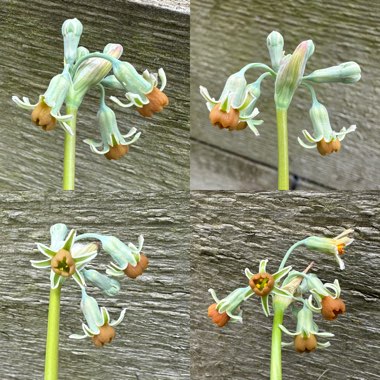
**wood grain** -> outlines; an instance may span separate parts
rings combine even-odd
[[[379,380],[378,345],[380,337],[379,327],[380,321],[379,293],[380,284],[378,273],[380,265],[380,204],[377,192],[313,192],[295,192],[290,195],[279,192],[258,193],[204,192],[192,192],[191,203],[192,228],[191,269],[191,358],[191,379],[226,379],[243,380],[269,377],[271,319],[264,318],[258,299],[251,298],[243,306],[243,324],[231,324],[221,329],[212,324],[207,316],[207,308],[213,301],[206,289],[212,287],[221,298],[239,286],[245,286],[246,280],[243,271],[247,267],[255,271],[261,259],[269,258],[268,270],[275,270],[287,249],[295,242],[311,235],[336,236],[345,228],[355,228],[354,243],[348,248],[345,257],[346,271],[340,271],[333,258],[301,249],[288,262],[298,269],[303,269],[311,260],[315,261],[314,271],[322,280],[331,282],[338,277],[342,288],[342,297],[347,305],[347,313],[333,322],[323,322],[320,317],[316,319],[321,331],[335,332],[335,337],[330,339],[331,346],[327,351],[320,350],[308,355],[299,355],[292,348],[283,349],[284,379],[297,379],[316,380],[323,372],[328,371],[320,379],[333,380]],[[288,316],[284,321],[292,331],[296,323]]]
[[[21,380],[40,379],[43,375],[49,286],[48,272],[32,268],[28,260],[40,257],[35,248],[35,242],[49,242],[49,226],[55,223],[63,222],[81,232],[100,232],[117,236],[124,241],[136,242],[139,234],[144,234],[145,242],[144,251],[150,260],[150,266],[144,275],[135,280],[127,279],[122,280],[121,292],[116,297],[106,298],[94,289],[90,289],[90,294],[95,296],[100,305],[109,306],[112,317],[116,317],[123,307],[128,308],[125,320],[117,328],[117,340],[103,349],[96,349],[89,340],[76,341],[68,338],[70,333],[81,333],[80,291],[72,280],[64,284],[61,315],[60,366],[60,379],[92,380],[117,379],[189,379],[189,251],[190,237],[188,193],[164,194],[147,193],[143,195],[121,192],[110,195],[105,193],[90,193],[62,194],[54,192],[16,192],[12,193],[0,193],[0,228],[2,234],[0,264],[0,362],[0,378]],[[96,267],[104,269],[110,258],[103,253],[95,261]]]
[[[188,189],[189,180],[189,14],[133,3],[125,0],[101,1],[79,1],[75,0],[53,1],[31,0],[27,5],[22,1],[4,0],[1,5],[0,16],[2,21],[0,25],[1,38],[0,77],[1,130],[2,138],[0,144],[0,189],[5,190],[38,188],[43,189],[59,189],[61,185],[63,156],[63,132],[59,129],[49,133],[43,132],[31,123],[29,113],[15,106],[11,99],[12,95],[27,96],[33,101],[45,90],[51,77],[61,71],[63,52],[60,24],[67,18],[76,17],[83,23],[84,29],[81,43],[92,51],[101,50],[109,41],[121,43],[124,47],[122,59],[131,61],[140,72],[147,68],[153,72],[162,66],[165,70],[168,78],[167,93],[171,104],[164,112],[149,119],[142,118],[135,110],[122,108],[107,102],[116,112],[120,129],[135,126],[142,132],[142,137],[131,149],[129,154],[120,161],[113,162],[93,153],[82,141],[87,138],[99,139],[96,117],[98,106],[98,93],[94,90],[90,91],[79,112],[77,155],[77,172],[76,189],[81,190],[126,190],[137,191],[145,190]]]
[[[289,110],[289,134],[290,166],[292,174],[330,188],[341,189],[363,189],[372,190],[380,188],[380,172],[378,166],[380,155],[378,144],[380,134],[377,121],[379,113],[380,70],[376,53],[380,48],[379,25],[380,3],[360,0],[341,2],[336,0],[330,1],[284,0],[280,6],[277,1],[257,0],[243,3],[239,0],[225,2],[218,0],[193,0],[191,4],[192,19],[191,30],[191,137],[220,149],[220,154],[234,154],[270,167],[277,167],[277,144],[272,80],[268,80],[262,88],[262,97],[258,103],[261,117],[265,122],[260,128],[260,137],[255,137],[249,130],[233,133],[210,127],[208,112],[199,91],[199,85],[206,86],[212,96],[218,97],[227,77],[249,62],[271,63],[266,46],[266,37],[273,30],[278,30],[284,35],[286,52],[291,53],[301,40],[313,39],[316,49],[307,65],[306,72],[352,60],[358,62],[362,69],[362,80],[354,85],[330,84],[316,86],[319,99],[329,110],[332,125],[336,130],[355,123],[358,127],[357,132],[347,137],[340,153],[322,158],[315,149],[307,151],[298,144],[297,138],[305,128],[311,131],[311,124],[308,114],[310,99],[306,90],[299,89]],[[257,185],[263,190],[273,190],[277,187],[275,179],[269,184],[264,184],[259,180]],[[227,189],[221,180],[211,185],[209,189]],[[259,72],[253,72],[247,80],[254,81]]]

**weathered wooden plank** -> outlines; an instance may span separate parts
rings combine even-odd
[[[190,0],[128,0],[131,2],[147,5],[149,4],[149,5],[162,8],[173,10],[184,13],[190,13]]]
[[[380,15],[380,3],[360,0],[342,2],[336,1],[297,1],[287,0],[282,2],[259,0],[242,3],[238,0],[224,2],[217,0],[193,0],[191,6],[192,17],[191,48],[191,131],[194,138],[225,150],[266,164],[272,167],[277,166],[277,148],[273,88],[271,80],[264,84],[258,107],[265,122],[259,129],[261,135],[258,139],[248,130],[233,134],[210,127],[207,110],[199,93],[200,83],[208,88],[212,96],[219,96],[227,77],[249,62],[271,63],[266,46],[266,36],[274,29],[284,34],[286,52],[290,53],[302,39],[312,38],[317,49],[307,65],[307,73],[319,68],[327,67],[352,59],[361,65],[363,73],[361,81],[354,85],[330,84],[316,87],[320,100],[329,108],[332,125],[337,129],[354,124],[358,126],[357,132],[347,137],[340,152],[324,158],[315,151],[307,151],[298,144],[297,139],[303,129],[311,130],[308,112],[310,105],[309,95],[302,89],[297,93],[289,110],[289,142],[291,171],[301,177],[337,189],[380,189],[380,173],[377,162],[380,158],[378,146],[379,133],[377,120],[379,112],[378,102],[380,83],[379,67],[375,52],[380,50],[378,22]],[[252,82],[259,73],[251,73],[248,79]],[[275,189],[277,181],[273,181],[266,189]]]
[[[146,68],[153,72],[162,66],[165,70],[168,78],[167,93],[171,103],[164,112],[149,119],[142,118],[135,110],[121,108],[108,102],[117,115],[120,128],[135,126],[142,131],[142,138],[132,147],[128,156],[117,162],[111,162],[91,152],[88,146],[81,141],[88,137],[99,139],[96,123],[96,114],[98,106],[98,93],[93,89],[79,111],[77,155],[77,189],[110,191],[114,189],[145,190],[188,189],[189,179],[189,14],[119,0],[107,1],[50,1],[32,0],[26,7],[24,2],[7,0],[2,2],[0,10],[1,25],[0,85],[3,89],[0,93],[2,138],[0,144],[0,164],[5,168],[0,175],[0,189],[21,189],[40,188],[59,189],[61,184],[63,153],[63,132],[58,129],[49,133],[42,132],[30,122],[30,116],[27,111],[19,109],[11,100],[11,95],[28,96],[33,101],[45,90],[51,77],[61,71],[63,52],[60,28],[64,19],[76,16],[82,21],[84,28],[81,43],[92,51],[101,50],[109,41],[121,43],[124,47],[122,59],[131,61],[140,72]]]
[[[277,169],[251,161],[245,157],[238,156],[217,148],[217,147],[192,140],[191,145],[191,174],[190,188],[194,190],[216,190],[220,189],[236,191],[253,191],[262,190],[270,188],[277,178]],[[292,176],[291,185],[292,190],[327,190],[321,186],[304,180],[304,179]]]
[[[243,324],[231,324],[222,329],[215,327],[207,317],[207,308],[213,301],[206,289],[213,287],[221,298],[236,288],[247,283],[243,271],[247,267],[255,271],[260,259],[269,258],[268,270],[273,270],[277,267],[284,253],[296,241],[312,234],[334,236],[344,228],[353,227],[355,242],[348,248],[344,258],[347,270],[340,272],[333,258],[301,249],[288,262],[302,270],[311,260],[315,261],[314,271],[326,282],[338,278],[342,287],[342,297],[347,303],[347,313],[336,321],[328,323],[316,318],[320,329],[335,333],[335,337],[330,339],[332,346],[326,351],[321,350],[308,355],[299,355],[291,349],[283,349],[284,379],[317,379],[327,369],[322,379],[347,380],[360,380],[379,379],[378,344],[380,336],[379,327],[380,318],[379,295],[380,282],[378,276],[380,245],[380,204],[377,192],[362,193],[356,192],[336,192],[318,193],[296,192],[289,194],[270,192],[266,193],[192,192],[191,201],[192,226],[191,271],[191,335],[192,379],[227,379],[242,380],[257,378],[269,378],[270,342],[271,320],[264,317],[257,299],[250,299],[243,306]],[[289,317],[284,321],[291,330],[296,327]]]
[[[39,257],[34,242],[49,242],[49,226],[55,223],[64,222],[80,231],[102,232],[112,234],[125,241],[136,241],[139,234],[143,232],[145,239],[144,251],[150,260],[150,266],[144,275],[135,280],[124,279],[119,296],[106,299],[92,288],[90,293],[95,296],[101,305],[110,306],[110,314],[115,317],[123,306],[127,308],[126,319],[117,328],[116,341],[103,349],[96,349],[89,340],[75,341],[68,338],[69,334],[81,332],[80,291],[71,280],[64,285],[61,314],[60,379],[91,379],[95,380],[112,379],[189,379],[189,243],[190,239],[189,212],[189,196],[187,192],[164,194],[147,193],[140,195],[123,192],[112,193],[112,197],[105,193],[89,193],[64,194],[52,192],[18,192],[12,193],[0,193],[0,227],[2,234],[0,264],[0,347],[0,379],[41,379],[43,372],[49,286],[48,281],[48,272],[31,268],[29,260]],[[104,269],[110,258],[103,253],[96,260],[96,267]]]

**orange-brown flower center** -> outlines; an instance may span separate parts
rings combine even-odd
[[[338,298],[335,299],[329,296],[325,296],[322,300],[322,308],[321,313],[324,319],[328,320],[332,320],[336,319],[339,314],[341,314],[345,313],[346,309],[346,307],[342,299]]]
[[[128,145],[117,144],[113,146],[112,146],[107,153],[104,154],[105,157],[109,160],[117,160],[121,158],[126,154],[128,153],[129,149]]]
[[[273,277],[271,274],[267,273],[257,273],[249,280],[249,284],[251,288],[255,293],[257,295],[262,297],[268,294],[272,291],[275,282]]]
[[[220,103],[214,106],[209,115],[209,118],[212,124],[222,129],[225,128],[231,130],[245,129],[244,123],[239,122],[239,111],[231,107],[228,113],[227,112],[220,110]]]
[[[339,244],[338,243],[337,248],[339,255],[343,255],[345,252],[345,244],[341,243],[342,244]]]
[[[226,325],[230,319],[230,318],[226,312],[223,313],[219,313],[217,309],[216,310],[217,304],[215,303],[211,305],[210,305],[208,309],[208,317],[210,317],[215,324],[220,327],[222,327]]]
[[[115,329],[111,326],[107,324],[105,324],[99,328],[100,332],[99,334],[92,337],[92,341],[96,347],[102,347],[106,344],[110,343],[114,339],[116,334]]]
[[[149,103],[140,108],[137,108],[138,111],[142,116],[147,117],[151,117],[154,113],[161,112],[165,106],[166,107],[169,103],[169,100],[165,93],[164,93],[156,87],[154,87],[152,91],[148,94],[146,95],[147,99],[148,97]]]
[[[306,352],[308,353],[314,351],[317,346],[317,341],[316,337],[312,334],[311,333],[309,337],[305,337],[301,334],[296,336],[294,341],[295,349],[298,352],[303,353],[301,352]]]
[[[54,129],[56,125],[56,119],[50,114],[51,110],[51,109],[44,101],[40,101],[34,109],[31,115],[31,119],[35,124],[39,126],[45,131],[49,131]]]
[[[339,140],[338,139],[334,139],[327,143],[324,139],[323,139],[318,142],[317,143],[317,148],[320,154],[323,156],[330,154],[334,152],[338,152],[341,148],[341,144]]]
[[[124,268],[124,273],[129,277],[134,279],[135,278],[142,274],[148,266],[149,265],[149,261],[147,257],[143,254],[140,254],[140,261],[134,266],[133,267],[130,263],[125,270]]]
[[[66,250],[62,249],[61,248],[51,260],[51,267],[54,272],[59,275],[64,277],[68,277],[74,274],[75,270],[75,262],[70,252]]]

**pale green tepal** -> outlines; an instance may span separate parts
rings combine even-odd
[[[102,52],[90,53],[86,47],[79,45],[83,29],[82,23],[77,18],[65,20],[62,26],[64,67],[62,73],[53,77],[45,93],[39,97],[38,103],[31,104],[28,98],[13,96],[12,100],[19,106],[32,111],[31,120],[45,131],[52,131],[59,122],[65,131],[63,178],[63,190],[74,190],[75,179],[76,139],[76,126],[78,110],[85,96],[90,89],[99,87],[101,99],[98,115],[102,142],[98,143],[91,139],[86,140],[90,145],[92,151],[103,155],[109,159],[121,159],[128,151],[128,146],[136,141],[140,135],[133,126],[126,135],[122,135],[118,129],[115,115],[111,109],[106,106],[104,88],[102,82],[109,88],[116,91],[123,91],[129,100],[129,104],[123,104],[114,96],[110,98],[122,107],[136,106],[139,113],[145,117],[150,117],[164,109],[169,103],[169,99],[163,92],[166,85],[166,77],[163,67],[159,69],[157,74],[151,74],[147,69],[140,75],[131,63],[118,60],[123,52],[122,44],[110,43],[105,46]],[[66,115],[61,115],[61,109],[66,106]],[[124,139],[134,136],[129,142]],[[158,89],[159,78],[161,83]]]
[[[249,63],[244,66],[236,73],[231,75],[227,80],[221,95],[218,100],[212,98],[204,86],[200,85],[200,93],[205,100],[209,113],[211,124],[225,130],[234,131],[242,131],[248,126],[255,135],[259,137],[259,132],[256,127],[264,122],[253,118],[260,112],[255,107],[260,95],[260,84],[266,77],[274,79],[274,98],[276,107],[278,166],[278,190],[289,190],[289,167],[287,111],[291,104],[294,94],[301,85],[306,86],[312,94],[313,102],[310,113],[315,135],[310,135],[307,131],[303,131],[305,137],[311,145],[297,139],[304,148],[317,148],[321,156],[340,151],[341,142],[346,134],[354,131],[357,127],[353,125],[347,129],[343,128],[338,132],[333,131],[330,125],[326,108],[316,100],[315,89],[311,86],[315,83],[355,83],[361,79],[361,69],[357,63],[350,61],[339,65],[317,70],[308,75],[305,72],[306,64],[315,51],[313,40],[305,40],[298,45],[292,54],[285,55],[284,46],[284,37],[277,31],[273,31],[268,35],[266,43],[272,67],[262,63]],[[253,69],[264,71],[255,82],[248,84],[245,76],[248,71]]]
[[[93,269],[83,269],[82,272],[84,279],[98,288],[106,295],[113,296],[119,293],[120,289],[120,283],[116,280],[105,275]]]

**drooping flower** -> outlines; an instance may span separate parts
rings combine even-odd
[[[345,313],[346,309],[344,301],[340,298],[341,290],[339,283],[337,279],[332,283],[327,283],[323,284],[321,280],[314,274],[310,274],[303,280],[306,282],[307,288],[312,294],[307,301],[307,305],[312,311],[321,313],[324,319],[328,320],[332,320],[336,319],[339,314]],[[317,307],[313,303],[313,299],[317,302]]]
[[[263,121],[252,119],[260,113],[257,108],[252,107],[252,104],[257,100],[251,88],[247,87],[247,83],[243,72],[239,72],[230,76],[227,80],[221,95],[217,101],[209,95],[208,90],[204,87],[200,85],[200,93],[206,101],[207,108],[209,109],[210,113],[209,117],[212,124],[222,129],[237,130],[244,129],[247,125],[247,123],[254,128],[256,125],[260,125]],[[247,109],[249,109],[251,113],[246,113]]]
[[[250,297],[251,297],[253,293],[249,286],[236,289],[232,292],[226,297],[221,300],[218,299],[214,290],[212,289],[208,289],[214,299],[215,303],[209,306],[208,311],[208,315],[212,320],[216,324],[220,327],[225,326],[231,318],[231,322],[242,322],[242,312],[240,309],[241,304]]]
[[[291,332],[286,328],[282,325],[279,325],[279,328],[286,334],[294,337],[294,342],[286,343],[282,343],[282,346],[287,346],[294,345],[296,351],[301,353],[306,352],[308,353],[313,351],[317,348],[326,348],[330,346],[330,342],[322,343],[318,342],[316,336],[325,337],[333,337],[335,334],[324,332],[319,332],[318,326],[316,324],[313,320],[313,313],[305,304],[302,309],[298,312],[297,317],[297,326],[295,332]]]
[[[69,338],[76,339],[83,339],[90,337],[96,347],[102,347],[106,344],[109,344],[115,338],[116,334],[114,327],[120,324],[124,318],[126,309],[123,309],[117,321],[110,321],[109,313],[105,307],[99,308],[97,301],[92,297],[87,295],[85,289],[82,289],[81,309],[88,324],[82,323],[82,328],[84,332],[84,335],[72,334]]]
[[[126,92],[125,97],[131,102],[127,103],[123,103],[116,97],[113,96],[109,98],[120,106],[123,107],[130,107],[134,105],[136,106],[139,113],[145,117],[151,117],[154,113],[161,112],[169,103],[168,97],[166,95],[163,91],[166,86],[166,74],[162,68],[159,69],[157,74],[152,74],[146,69],[141,76],[130,63],[119,61],[113,64],[113,70],[115,77],[121,84]],[[160,78],[161,84],[160,88],[158,88],[158,78]]]
[[[56,288],[64,282],[65,278],[72,277],[78,284],[81,288],[85,286],[85,282],[80,272],[81,269],[94,258],[96,257],[97,253],[98,245],[94,243],[85,244],[77,243],[75,242],[76,230],[72,229],[67,236],[65,240],[58,245],[58,241],[59,235],[63,237],[64,225],[58,225],[60,227],[50,232],[55,233],[54,239],[54,243],[49,247],[41,243],[37,243],[37,247],[40,252],[48,258],[43,260],[31,260],[32,266],[36,268],[50,268],[51,272],[50,277],[50,284],[52,289]],[[53,233],[52,235],[52,244],[53,242]]]
[[[20,107],[29,110],[33,110],[31,116],[32,121],[44,131],[52,131],[56,126],[57,122],[67,132],[72,135],[73,133],[70,127],[67,123],[72,117],[72,115],[61,115],[60,110],[64,103],[67,94],[72,83],[71,81],[71,77],[68,71],[68,66],[66,66],[62,73],[53,77],[50,82],[48,87],[44,94],[39,96],[39,101],[35,104],[30,103],[29,98],[25,97],[21,100],[16,96],[12,96],[12,100]]]
[[[345,138],[346,134],[350,133],[356,130],[356,125],[351,125],[347,130],[344,126],[339,132],[335,132],[332,128],[330,124],[328,112],[325,106],[320,103],[314,98],[312,106],[310,109],[310,117],[312,122],[314,133],[314,137],[306,130],[302,131],[306,139],[311,145],[304,143],[298,136],[298,140],[301,146],[308,149],[317,148],[320,154],[323,156],[339,151],[341,147],[341,141]]]
[[[266,272],[266,267],[268,260],[260,260],[259,273],[253,274],[247,267],[245,270],[245,274],[249,281],[249,285],[253,292],[261,298],[261,302],[264,313],[266,316],[270,316],[269,305],[269,294],[279,295],[289,297],[293,297],[290,293],[280,288],[279,285],[280,280],[291,270],[291,266],[288,266],[280,270],[272,275]]]
[[[102,140],[101,142],[97,142],[91,139],[87,139],[83,141],[89,145],[91,150],[95,153],[104,155],[109,160],[117,160],[123,157],[129,150],[129,146],[138,140],[142,132],[137,132],[137,128],[131,128],[127,134],[123,135],[119,132],[115,112],[105,104],[104,97],[104,90],[102,86],[100,86],[102,95],[101,96],[101,103],[97,115],[97,119],[99,126]],[[125,140],[129,138],[132,137],[130,141]],[[101,147],[101,150],[97,149]]]
[[[115,262],[111,262],[106,271],[107,274],[113,276],[122,276],[126,275],[131,278],[135,278],[143,273],[147,267],[149,262],[146,256],[141,251],[143,246],[144,240],[143,236],[141,234],[138,239],[139,244],[137,248],[133,243],[125,244],[117,238],[113,236],[104,235],[93,233],[89,233],[78,236],[77,240],[92,238],[99,240],[102,244],[104,251],[110,255]]]
[[[284,57],[281,61],[275,84],[275,99],[276,107],[280,109],[288,109],[294,94],[298,87],[301,83],[302,79],[308,59],[310,58],[314,51],[314,46],[313,41],[309,40],[300,43],[292,54]]]
[[[347,236],[355,231],[352,229],[346,229],[341,234],[334,238],[329,238],[313,236],[307,238],[304,243],[307,248],[311,250],[317,251],[333,255],[338,263],[341,270],[343,270],[345,267],[344,263],[340,256],[342,256],[345,252],[345,247],[350,245],[354,240],[354,239]]]

